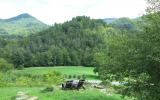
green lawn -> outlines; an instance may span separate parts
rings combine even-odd
[[[58,67],[34,67],[26,68],[23,70],[16,70],[16,72],[23,73],[27,73],[35,75],[36,74],[44,74],[54,70],[63,73],[61,74],[70,75],[86,75],[87,79],[98,79],[98,75],[96,75],[93,71],[94,68],[93,67],[89,67],[75,66],[60,66]]]
[[[86,87],[86,90],[79,90],[81,91],[73,90],[69,90],[65,91],[60,89],[59,86],[56,86],[54,92],[48,93],[41,93],[40,91],[45,88],[43,87],[8,87],[0,88],[0,100],[11,100],[12,97],[16,96],[16,95],[18,91],[22,91],[26,92],[32,96],[37,96],[41,99],[39,100],[130,100],[128,99],[123,99],[117,94],[112,95],[108,95],[99,91],[99,90],[90,87]],[[89,67],[71,66],[63,66],[59,67],[34,67],[26,68],[22,70],[14,70],[16,74],[17,73],[25,73],[35,75],[39,75],[47,73],[54,70],[55,71],[61,72],[62,74],[69,75],[86,75],[87,77],[87,79],[98,79],[98,75],[94,74],[93,69],[93,67]]]
[[[121,95],[110,95],[110,96],[100,92],[98,90],[94,89],[90,89],[77,91],[78,90],[72,90],[64,91],[59,89],[55,89],[55,91],[50,93],[43,93],[39,92],[44,88],[36,87],[9,87],[7,88],[0,88],[0,100],[11,100],[12,97],[15,96],[18,91],[22,91],[26,92],[32,96],[38,96],[40,100],[126,100],[128,99],[123,99],[119,96]]]

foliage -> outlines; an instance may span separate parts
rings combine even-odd
[[[143,24],[143,31],[137,32],[134,37],[130,37],[127,32],[126,34],[122,31],[123,34],[118,34],[106,39],[106,47],[100,50],[102,52],[97,52],[95,55],[96,67],[97,65],[96,70],[104,81],[110,80],[111,81],[115,80],[120,82],[125,83],[121,94],[134,97],[139,100],[159,100],[160,98],[160,87],[160,79],[159,81],[160,73],[160,67],[159,69],[160,63],[160,50],[159,52],[160,46],[160,37],[159,28],[160,18],[160,14],[159,12],[155,12],[144,16],[142,18],[145,24]]]
[[[64,79],[63,75],[59,72],[55,71],[51,71],[51,72],[46,73],[48,74],[44,74],[44,81],[49,85],[56,84],[56,85],[61,83],[65,80]]]
[[[160,26],[159,23],[160,23],[159,0],[147,0],[150,5],[148,8],[148,13],[140,18],[134,20],[126,18],[122,18],[115,20],[111,23],[107,24],[101,20],[96,19],[91,19],[85,16],[78,16],[69,21],[62,24],[56,24],[48,29],[44,30],[40,32],[18,40],[13,40],[0,38],[0,57],[4,58],[8,61],[13,63],[16,68],[20,68],[34,66],[67,66],[71,65],[75,66],[95,66],[94,73],[98,72],[99,75],[102,80],[107,83],[110,81],[118,81],[123,83],[123,87],[121,89],[121,93],[125,95],[134,97],[140,100],[160,100],[160,79],[159,81],[160,73],[160,34],[159,30]],[[19,74],[9,75],[2,73],[0,75],[0,86],[9,85],[13,83],[20,86],[30,86],[36,83],[40,85],[49,84],[57,84],[64,79],[59,73],[53,72],[45,73],[45,69],[44,71],[37,70],[40,72],[25,69],[20,72],[27,71],[27,74]],[[69,71],[64,69],[63,71],[66,77],[68,74],[70,79],[75,73],[78,77],[77,78],[81,77],[84,73],[88,79],[89,76],[90,78],[96,74],[90,74],[86,71],[84,72],[80,70],[76,67],[76,71],[72,70]],[[0,59],[0,67],[4,72],[10,69],[10,64],[6,66],[6,62],[8,64],[4,59]],[[13,20],[25,19],[24,16],[19,17],[7,21],[9,22],[13,22]],[[1,34],[8,34],[5,29],[0,29]],[[34,75],[38,73],[42,73],[37,76]],[[50,71],[50,68],[46,69]],[[28,22],[29,19],[25,20]],[[70,67],[65,67],[68,69]],[[24,31],[23,29],[20,31]]]
[[[121,29],[125,33],[129,31],[134,33],[138,31],[137,25],[136,22],[130,19],[124,18],[118,19],[116,20],[112,23],[108,25],[102,20],[94,19],[90,19],[89,17],[83,16],[78,16],[69,21],[68,21],[62,24],[56,24],[48,29],[45,30],[33,35],[28,36],[28,37],[17,40],[11,41],[5,41],[8,43],[3,43],[1,51],[3,52],[0,56],[12,62],[16,67],[20,69],[24,67],[37,66],[71,66],[69,65],[78,66],[93,66],[95,62],[94,61],[94,56],[95,52],[100,52],[99,50],[100,48],[104,48],[106,45],[105,41],[113,35],[118,34],[119,34]],[[130,36],[134,36],[134,34],[130,34]],[[104,37],[109,36],[106,38]]]
[[[146,0],[148,4],[148,6],[146,10],[149,14],[150,13],[159,12],[160,10],[159,5],[160,7],[160,0]]]
[[[43,92],[41,93],[53,92],[54,91],[54,87],[52,86],[48,86],[40,92]]]
[[[137,25],[137,21],[135,20],[134,20],[127,18],[121,18],[114,20],[111,24],[114,28],[119,29],[121,31],[133,31],[131,32],[135,31],[138,31],[139,30]]]
[[[57,85],[63,82],[64,80],[64,78],[62,74],[58,72],[54,71],[46,73],[48,74],[37,75],[26,73],[17,73],[12,71],[10,72],[4,73],[0,73],[0,87],[21,86],[29,86],[27,87],[39,86],[54,85],[52,84]]]
[[[7,62],[5,59],[1,58],[0,59],[0,72],[6,72],[12,69],[13,69],[13,65]]]
[[[6,37],[6,36],[13,35],[27,36],[31,34],[33,34],[37,32],[41,31],[48,28],[49,27],[35,18],[31,16],[28,14],[22,14],[20,15],[19,15],[15,17],[8,19],[6,19],[0,20],[0,34]]]
[[[56,24],[48,29],[40,32],[38,33],[16,41],[12,41],[3,46],[3,52],[2,57],[3,57],[10,60],[16,67],[20,67],[25,66],[23,67],[36,66],[62,66],[73,65],[80,66],[78,65],[87,66],[92,66],[94,62],[93,61],[93,54],[96,50],[97,48],[101,48],[103,45],[104,40],[103,35],[104,31],[108,28],[110,28],[110,27],[106,25],[106,23],[101,20],[89,19],[91,18],[83,16],[79,16],[75,18],[74,18],[70,21],[66,22],[62,24]]]

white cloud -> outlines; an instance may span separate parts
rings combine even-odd
[[[63,22],[67,20],[70,20],[72,17],[84,15],[89,16],[92,18],[98,18],[117,17],[129,17],[133,18],[138,16],[143,13],[146,5],[145,2],[145,0],[0,0],[0,14],[1,12],[0,18],[8,18],[17,15],[21,13],[28,13],[34,16],[44,22],[50,24],[54,24],[55,22],[60,23],[58,22]]]

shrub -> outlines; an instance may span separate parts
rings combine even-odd
[[[1,74],[0,72],[0,86],[1,88],[4,84],[3,77],[4,77],[2,72]]]
[[[72,75],[69,75],[68,78],[71,79],[72,77]]]
[[[16,83],[15,85],[18,86],[32,86],[33,85],[32,82],[33,82],[31,78],[27,77],[22,77],[24,76],[17,78]]]
[[[0,72],[6,72],[12,69],[13,69],[13,64],[8,63],[5,59],[1,58],[0,59]]]
[[[49,92],[53,92],[54,91],[54,87],[52,86],[48,86],[40,92],[44,93]]]
[[[50,86],[54,84],[55,85],[57,85],[63,82],[65,78],[64,77],[61,73],[54,71],[46,73],[48,74],[40,75],[34,75],[26,73],[14,73],[13,71],[9,71],[5,73],[0,72],[0,87],[13,86],[47,86],[45,85],[49,86],[48,85]]]
[[[19,70],[23,70],[24,69],[24,65],[20,65],[16,68]]]
[[[86,79],[86,75],[82,75],[82,79],[85,80]]]
[[[73,75],[74,80],[76,77],[76,75]]]
[[[64,76],[66,80],[68,77],[69,76],[65,74]]]
[[[79,75],[78,74],[77,79],[81,79],[81,76]]]
[[[57,84],[55,85],[62,83],[60,82],[64,81],[64,77],[60,72],[54,71],[52,71],[46,74],[44,74],[44,80],[48,85]]]

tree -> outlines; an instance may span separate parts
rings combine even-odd
[[[120,82],[125,82],[124,86],[126,87],[121,92],[123,95],[132,96],[140,100],[159,100],[160,98],[160,78],[159,80],[160,74],[160,31],[159,33],[160,27],[160,13],[156,8],[152,9],[153,12],[143,16],[143,20],[145,23],[143,27],[143,32],[136,34],[136,37],[129,37],[125,34],[121,34],[113,36],[108,39],[106,39],[106,43],[107,47],[102,49],[100,54],[97,54],[96,66],[100,66],[95,70],[97,70],[100,76],[104,81],[108,79],[112,81],[112,80],[116,80]],[[153,0],[155,3],[155,8],[159,3],[159,1],[155,0]]]
[[[146,0],[148,4],[148,6],[146,10],[149,14],[150,13],[159,12],[160,10],[160,0]]]

